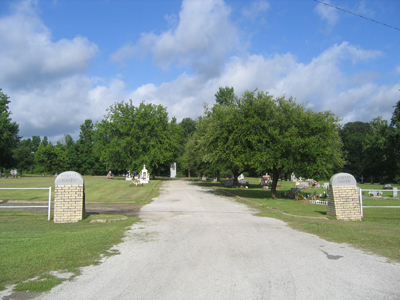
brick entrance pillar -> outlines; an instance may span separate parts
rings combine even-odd
[[[345,173],[338,173],[331,177],[329,184],[329,198],[327,215],[335,217],[339,220],[356,221],[362,221],[361,209],[356,179],[351,174]]]
[[[84,179],[79,173],[71,171],[67,171],[62,173],[58,175],[55,181],[54,211],[54,223],[66,223],[77,222],[83,219],[85,215],[85,192]]]

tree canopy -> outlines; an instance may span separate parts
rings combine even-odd
[[[14,164],[13,157],[14,149],[16,149],[21,138],[18,136],[19,130],[19,126],[16,122],[12,122],[10,115],[11,115],[8,104],[10,104],[9,97],[2,92],[2,89],[0,89],[0,167],[12,167]]]
[[[108,169],[127,170],[141,170],[144,164],[153,175],[163,167],[168,166],[176,159],[177,150],[179,146],[178,139],[181,133],[181,129],[177,125],[175,118],[170,121],[168,119],[168,114],[165,107],[158,105],[141,103],[137,108],[130,102],[122,102],[112,105],[109,109],[103,120],[96,125],[96,150],[100,155],[101,160],[106,163]]]
[[[316,175],[324,174],[328,175],[332,168],[343,165],[341,148],[342,144],[338,132],[338,119],[330,112],[315,112],[296,102],[291,98],[282,97],[274,99],[272,95],[259,91],[246,91],[241,98],[235,98],[230,102],[218,102],[211,108],[206,108],[205,115],[199,122],[199,133],[192,136],[190,143],[198,152],[191,155],[189,157],[197,156],[201,158],[197,160],[200,166],[205,163],[231,170],[235,179],[243,172],[252,168],[268,168],[273,173],[272,196],[275,197],[277,182],[283,171],[291,171],[301,166]]]

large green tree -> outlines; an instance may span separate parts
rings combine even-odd
[[[57,148],[64,152],[65,156],[65,165],[63,166],[65,170],[74,171],[78,171],[78,154],[76,148],[76,144],[70,134],[64,134],[63,138],[59,141],[57,143]]]
[[[191,176],[190,171],[190,166],[186,163],[185,158],[185,151],[186,145],[190,137],[194,134],[197,129],[197,122],[194,120],[190,118],[185,118],[178,124],[181,128],[182,133],[180,137],[179,142],[180,146],[178,150],[177,165],[177,169],[180,170],[187,170],[187,174],[189,177]]]
[[[106,170],[105,166],[100,162],[100,158],[95,154],[94,149],[95,140],[94,138],[95,132],[94,125],[91,119],[86,119],[84,123],[80,127],[81,130],[79,135],[79,139],[76,144],[78,153],[78,158],[79,172],[82,174],[105,174]]]
[[[199,123],[199,134],[193,136],[192,144],[198,144],[197,148],[201,151],[197,153],[203,162],[224,167],[231,170],[236,181],[238,175],[247,170],[254,168],[258,169],[267,168],[273,173],[272,197],[276,197],[276,188],[279,177],[283,172],[301,167],[315,176],[323,174],[328,175],[335,166],[341,166],[343,162],[341,148],[342,144],[338,132],[338,119],[330,112],[315,112],[301,104],[296,103],[292,98],[288,99],[284,97],[274,99],[272,95],[259,91],[247,92],[240,98],[236,98],[231,102],[217,102],[211,109],[207,109],[203,121]]]
[[[47,145],[41,143],[36,153],[35,152],[35,157],[36,161],[44,166],[51,174],[55,171],[59,171],[63,169],[67,161],[66,153],[58,147],[53,146],[52,142],[48,142]]]
[[[140,171],[144,164],[149,171],[154,176],[160,169],[169,167],[171,163],[175,161],[177,156],[179,136],[181,135],[181,129],[177,124],[174,117],[170,122],[168,119],[168,114],[165,107],[158,105],[141,103],[138,107],[134,106],[131,100],[127,102],[116,103],[110,107],[104,119],[96,125],[96,152],[100,154],[101,159],[106,165],[108,169],[125,171],[130,169]]]
[[[363,146],[364,159],[363,162],[364,167],[367,177],[373,177],[375,182],[384,182],[393,181],[395,174],[394,175],[395,165],[393,149],[390,146],[390,139],[392,135],[392,130],[387,120],[384,120],[380,117],[376,117],[370,123],[370,130],[366,136]]]
[[[392,159],[392,171],[393,171],[391,175],[393,176],[391,179],[396,182],[400,182],[400,99],[394,107],[394,111],[392,115],[390,126],[392,129],[392,133],[390,139],[389,146],[391,149],[391,153],[393,154]]]
[[[14,166],[13,154],[18,145],[20,138],[18,135],[19,131],[19,126],[16,122],[12,122],[10,115],[11,115],[8,104],[10,104],[9,97],[2,92],[2,89],[0,89],[0,168],[6,168]]]
[[[33,164],[34,166],[35,160],[34,154],[31,149],[31,148],[25,145],[20,145],[18,148],[14,149],[14,153],[13,155],[15,163],[14,165],[22,176],[23,170],[32,170]]]
[[[364,161],[366,160],[365,153],[363,150],[363,147],[367,141],[367,135],[371,133],[371,127],[370,123],[358,121],[356,122],[351,122],[347,123],[339,129],[340,136],[343,142],[343,149],[346,155],[346,162],[343,168],[343,172],[349,173],[358,178],[362,176],[366,176],[365,169]]]

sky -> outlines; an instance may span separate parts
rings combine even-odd
[[[20,136],[28,138],[34,135],[46,136],[53,142],[60,141],[65,134],[70,134],[75,141],[79,138],[80,126],[89,118],[95,123],[103,119],[109,107],[117,102],[132,100],[136,107],[142,102],[165,106],[170,118],[176,117],[178,122],[187,117],[195,119],[204,113],[204,102],[213,105],[218,87],[234,87],[235,94],[240,97],[244,91],[258,89],[279,97],[292,97],[316,111],[332,110],[343,123],[358,121],[368,122],[379,116],[390,122],[395,105],[400,99],[400,0],[322,0],[327,3],[353,13],[351,14],[313,0],[126,0],[30,0],[18,1],[0,0],[0,88],[10,99],[11,119],[19,124]]]

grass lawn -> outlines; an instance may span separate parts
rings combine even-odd
[[[47,290],[58,284],[63,280],[50,275],[50,271],[64,270],[78,274],[78,268],[84,266],[96,263],[102,255],[111,255],[108,251],[112,246],[120,243],[126,229],[139,220],[137,217],[90,215],[85,219],[77,223],[57,224],[51,221],[47,221],[47,213],[34,213],[15,210],[0,210],[0,290],[12,284],[18,284],[13,291],[35,291],[39,292]],[[148,203],[159,194],[160,180],[151,180],[149,184],[141,186],[130,185],[124,178],[108,179],[104,177],[85,176],[85,187],[86,205],[117,204],[133,204],[137,206],[142,206]],[[0,205],[10,205],[17,200],[32,202],[42,201],[47,204],[48,190],[0,190]],[[0,187],[4,188],[17,187],[51,187],[54,199],[54,183],[55,177],[24,176],[19,179],[0,179]],[[90,221],[97,218],[106,219],[122,219],[116,222],[90,223]],[[23,283],[23,281],[37,276],[37,280]]]
[[[47,277],[48,280],[42,281],[37,280],[32,282],[20,284],[13,290],[20,291],[32,291],[41,292],[50,289],[55,284],[60,284],[60,279],[50,276],[49,271],[65,270],[77,274],[79,267],[96,263],[102,254],[107,256],[107,250],[120,242],[126,228],[140,220],[136,217],[122,219],[120,215],[113,218],[121,218],[119,222],[89,223],[92,219],[98,217],[93,215],[82,221],[75,223],[57,224],[47,220],[46,213],[34,213],[19,211],[0,211],[0,247],[1,251],[0,268],[0,282],[3,287],[10,284],[19,283],[35,277]]]
[[[141,186],[129,185],[132,181],[126,181],[124,177],[118,177],[114,179],[108,179],[104,176],[84,176],[85,184],[85,198],[86,204],[131,204],[133,200],[134,203],[141,206],[145,204],[148,197],[155,197],[159,186],[161,184],[160,180],[150,180],[150,184],[145,184]],[[0,179],[0,188],[45,188],[52,187],[52,199],[54,199],[54,186],[55,176],[44,177],[38,176],[24,176],[18,179]],[[48,201],[48,190],[0,190],[0,201],[20,200],[27,201]],[[152,195],[148,195],[150,191]]]
[[[314,205],[290,199],[270,199],[270,191],[262,189],[258,182],[258,178],[246,178],[250,183],[249,189],[235,188],[227,188],[220,184],[197,181],[198,184],[202,186],[213,187],[215,193],[225,196],[231,197],[235,195],[251,201],[251,202],[237,198],[235,200],[245,203],[259,210],[259,216],[263,216],[277,218],[287,222],[293,228],[306,232],[317,235],[324,239],[334,242],[351,244],[353,246],[367,252],[377,254],[386,257],[392,261],[400,262],[400,208],[364,208],[364,217],[362,222],[348,221],[340,221],[327,216],[327,205]],[[363,206],[400,206],[400,197],[393,198],[391,191],[382,197],[363,197]],[[293,182],[283,182],[279,181],[278,196],[294,186]],[[383,185],[373,184],[362,184],[361,189],[382,189]],[[322,194],[327,190],[310,188],[308,192],[315,192]],[[399,185],[391,185],[398,188]]]

